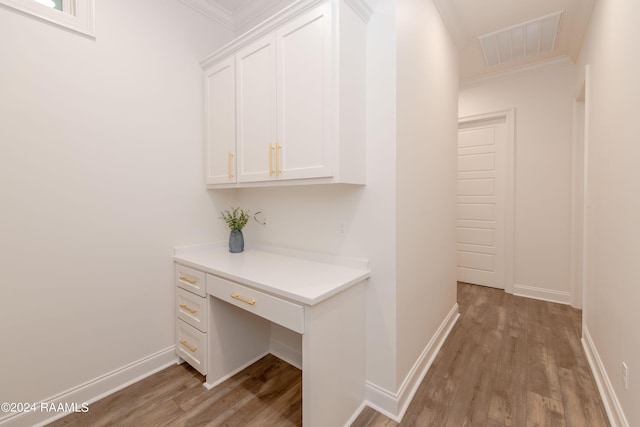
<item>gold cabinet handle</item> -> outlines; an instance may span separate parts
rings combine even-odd
[[[274,173],[273,162],[273,154],[272,152],[277,149],[276,148],[273,144],[269,144],[269,175],[272,176],[275,172]],[[277,155],[277,150],[276,152],[276,157]]]
[[[255,305],[256,301],[253,299],[249,300],[243,297],[241,297],[238,293],[234,293],[230,295],[231,297],[232,298],[240,301],[250,305]]]
[[[229,151],[228,154],[228,176],[229,178],[233,178],[234,176],[232,166],[232,159],[234,155],[233,153]]]
[[[179,279],[181,281],[194,285],[198,282],[198,280],[190,279],[184,276],[180,276]]]
[[[192,352],[196,352],[197,351],[197,347],[189,345],[187,342],[187,340],[179,340],[180,344],[182,345]]]
[[[191,308],[187,305],[185,304],[180,304],[179,307],[182,308],[187,311],[193,314],[197,313],[198,310],[193,308]]]
[[[279,176],[282,171],[281,169],[281,165],[280,154],[282,147],[282,145],[278,144],[276,144],[276,171],[275,169],[276,176]]]

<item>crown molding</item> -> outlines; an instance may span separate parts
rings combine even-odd
[[[242,34],[254,27],[258,26],[263,22],[277,15],[282,11],[291,8],[296,9],[305,8],[307,4],[315,4],[319,1],[307,0],[275,0],[252,2],[245,3],[237,11],[233,12],[221,6],[214,0],[177,0],[179,1],[237,34]],[[344,0],[366,24],[368,23],[373,13],[374,6],[377,0]]]
[[[291,5],[296,0],[272,0],[267,4],[260,2],[251,2],[247,3],[236,12],[233,16],[235,24],[235,29],[237,33],[241,34],[258,25],[265,20]]]
[[[463,88],[469,87],[512,76],[538,69],[555,66],[565,66],[574,64],[572,60],[567,55],[562,55],[545,60],[508,69],[502,71],[470,78],[469,79],[461,80],[459,86]]]
[[[227,9],[222,7],[213,1],[203,0],[177,0],[179,1],[228,29],[234,31],[236,30],[233,14]]]
[[[235,52],[239,49],[251,42],[263,36],[294,17],[326,1],[327,0],[305,0],[301,1],[297,1],[262,22],[253,28],[251,32],[244,33],[229,43],[200,61],[200,65],[205,68],[213,64],[219,60]]]

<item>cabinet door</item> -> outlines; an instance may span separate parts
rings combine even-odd
[[[207,184],[223,184],[235,182],[235,144],[236,140],[235,109],[235,74],[234,59],[230,58],[215,65],[205,71],[205,115],[206,125],[205,130],[206,150],[205,180]]]
[[[279,166],[282,171],[279,175],[279,179],[292,179],[326,177],[332,176],[332,110],[332,79],[337,77],[332,68],[332,24],[330,3],[326,3],[285,25],[276,32],[277,54],[278,143],[282,147],[279,152]]]
[[[266,181],[275,178],[276,110],[275,36],[271,34],[249,45],[236,55],[237,101],[237,118],[238,182]]]

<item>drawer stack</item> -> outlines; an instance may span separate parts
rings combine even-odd
[[[207,349],[208,307],[206,294],[205,273],[176,263],[175,268],[176,298],[176,354],[204,375],[207,373]]]

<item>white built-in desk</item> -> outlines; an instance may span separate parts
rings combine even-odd
[[[201,310],[207,314],[207,325],[198,327],[194,332],[205,331],[193,337],[206,341],[206,348],[198,350],[198,345],[189,342],[190,334],[181,335],[178,327],[177,354],[187,362],[198,365],[201,372],[206,373],[206,387],[211,388],[253,363],[271,351],[273,345],[271,336],[274,325],[284,328],[297,339],[301,351],[303,423],[305,427],[344,426],[359,411],[364,401],[365,385],[365,284],[369,274],[367,261],[296,252],[271,247],[249,248],[238,254],[229,253],[225,245],[215,244],[176,249],[175,256],[177,286],[184,288],[194,287],[196,295],[202,291],[202,278],[205,277],[208,308]],[[196,315],[188,301],[177,308],[177,314],[188,321]]]

